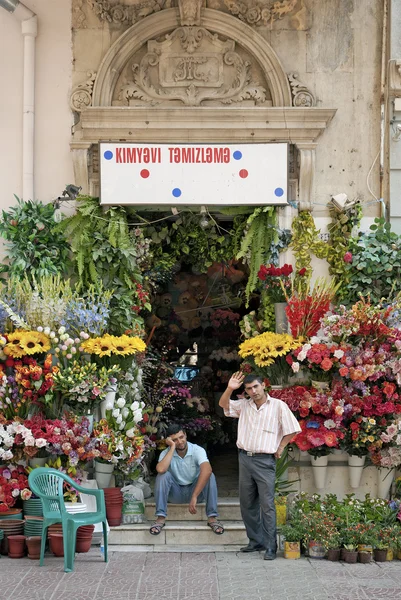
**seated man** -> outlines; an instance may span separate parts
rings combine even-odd
[[[208,524],[214,532],[219,535],[224,534],[224,527],[217,520],[217,489],[215,477],[205,451],[202,447],[188,442],[185,431],[178,425],[172,425],[168,428],[166,441],[167,447],[161,454],[156,469],[158,473],[155,487],[156,515],[157,519],[150,529],[151,535],[158,535],[164,526],[167,513],[167,502],[179,504],[189,503],[190,514],[197,514],[197,502],[206,501],[206,512],[208,519]]]

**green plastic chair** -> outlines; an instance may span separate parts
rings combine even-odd
[[[43,566],[48,526],[57,523],[62,522],[64,554],[64,572],[72,572],[74,567],[76,536],[77,529],[81,526],[102,522],[104,543],[104,561],[108,562],[107,524],[104,494],[103,490],[94,490],[82,487],[61,471],[46,467],[40,467],[32,470],[28,478],[30,488],[35,495],[41,498],[43,507],[43,526],[40,556],[40,566]],[[65,481],[76,490],[96,497],[97,511],[84,513],[71,514],[66,511],[63,493],[63,485]]]

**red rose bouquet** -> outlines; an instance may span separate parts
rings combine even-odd
[[[291,288],[291,280],[290,276],[293,271],[293,267],[287,263],[281,267],[277,267],[272,264],[266,265],[261,265],[258,274],[259,280],[263,282],[263,286],[272,302],[274,303],[285,302],[285,289]]]

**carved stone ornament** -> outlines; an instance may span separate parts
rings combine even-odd
[[[92,100],[92,95],[94,82],[96,78],[96,72],[88,71],[87,74],[88,79],[83,83],[78,85],[76,89],[72,92],[70,100],[70,106],[74,112],[75,111],[79,113],[87,107],[91,106]]]
[[[298,73],[289,73],[288,76],[293,98],[293,107],[312,107],[316,105],[315,99],[312,93],[308,90],[306,86],[301,83],[298,79]]]
[[[130,25],[135,23],[139,20],[163,9],[171,8],[172,4],[172,0],[134,0],[132,4],[111,1],[107,0],[86,0],[98,18],[109,23]]]
[[[245,0],[224,0],[225,5],[231,14],[250,25],[263,26],[271,25],[275,21],[281,19],[294,10],[298,0],[283,0],[279,1],[275,0],[251,0],[249,3]]]
[[[133,98],[155,105],[177,99],[187,106],[199,106],[204,100],[213,100],[223,104],[229,104],[249,99],[253,100],[255,105],[266,101],[266,89],[256,83],[251,82],[251,64],[243,60],[235,51],[235,42],[231,40],[221,41],[216,34],[211,33],[203,27],[178,27],[161,42],[150,40],[147,45],[148,51],[139,64],[132,64],[133,80],[125,82],[119,93],[119,99],[124,100],[129,104]]]
[[[84,0],[74,0],[72,7],[72,28],[75,29],[86,28],[86,17],[84,12],[82,8]]]
[[[204,4],[204,0],[178,0],[179,9],[180,17],[180,22],[182,26],[201,25],[201,9]]]

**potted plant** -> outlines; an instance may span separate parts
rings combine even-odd
[[[327,553],[327,559],[330,561],[339,561],[340,557],[340,549],[342,541],[341,533],[333,523],[332,527],[328,528],[327,533],[326,541]]]
[[[374,527],[372,523],[361,523],[355,526],[357,532],[358,538],[358,558],[359,562],[363,563],[367,563],[371,562],[372,555],[373,551],[374,531]]]
[[[350,525],[344,528],[342,533],[343,539],[343,548],[342,557],[345,562],[353,564],[357,562],[358,556],[358,552],[357,548],[358,544],[358,531],[356,525]]]
[[[373,557],[376,562],[386,562],[387,558],[387,554],[389,546],[389,541],[388,537],[389,529],[388,527],[384,527],[379,524],[374,528],[373,549]]]
[[[305,534],[302,524],[299,520],[294,520],[289,523],[285,525],[281,528],[281,533],[284,537],[284,558],[291,559],[300,559],[300,549],[301,541]]]

